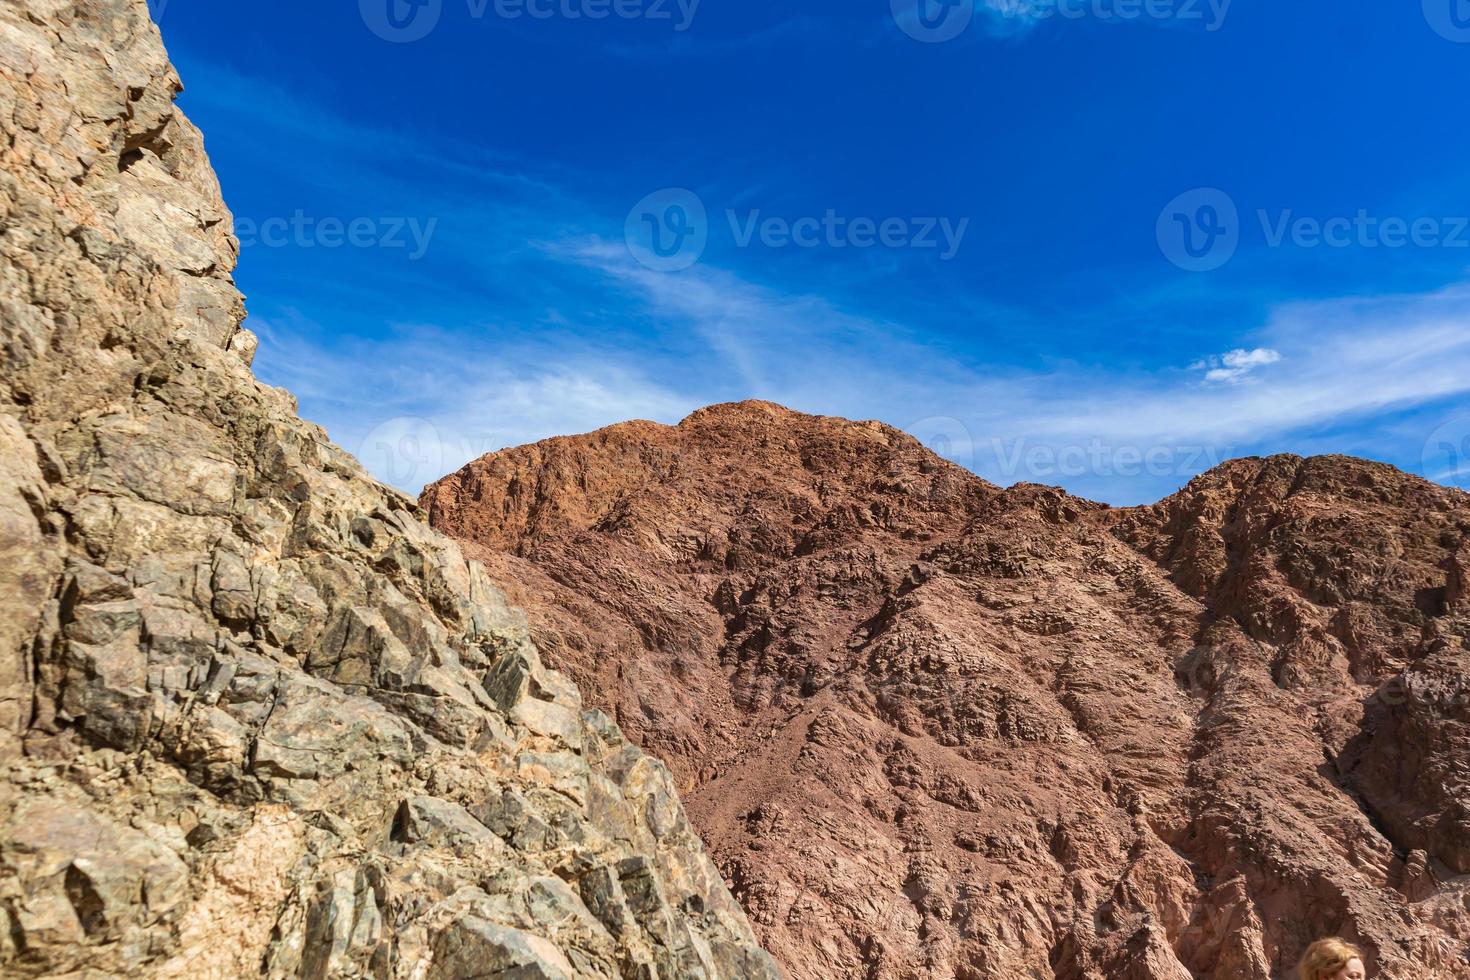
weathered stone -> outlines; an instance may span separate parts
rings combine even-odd
[[[72,926],[55,901],[57,894],[65,896],[82,931],[91,939],[117,938],[129,926],[150,924],[182,902],[189,870],[177,855],[139,832],[87,812],[52,801],[23,802],[10,817],[5,859],[15,873],[46,883],[50,898],[36,905],[30,914],[38,930],[68,932]],[[25,940],[27,946],[46,945],[50,940],[38,933]]]
[[[573,980],[577,975],[569,961],[555,946],[543,938],[469,915],[457,920],[441,932],[435,941],[433,963],[429,972],[430,980],[475,980],[486,977],[502,977],[506,980]]]
[[[495,664],[484,680],[484,688],[493,700],[502,710],[510,711],[526,698],[531,687],[533,671],[537,668],[535,663],[523,650],[513,650],[503,655]]]
[[[375,703],[359,697],[347,696],[320,682],[284,676],[268,718],[254,745],[253,770],[264,777],[306,781],[322,781],[352,771],[370,771],[381,762],[405,766],[412,757],[412,739],[406,727]]]
[[[307,830],[301,818],[284,807],[269,805],[256,808],[238,831],[229,835],[227,849],[215,851],[191,884],[192,902],[180,921],[175,952],[153,974],[163,980],[221,980],[255,974],[273,942],[272,933],[291,892],[292,879],[303,872]],[[274,940],[280,943],[293,942],[293,935]]]
[[[296,654],[308,653],[315,648],[324,629],[328,608],[314,586],[302,575],[296,562],[283,562],[273,565],[257,566],[256,573],[260,597],[257,609],[257,627],[267,641],[280,648]]]
[[[173,755],[191,774],[199,784],[221,793],[230,793],[240,786],[249,763],[250,733],[239,721],[222,709],[205,704],[196,708],[182,719],[179,731],[165,734],[165,742],[172,744]]]
[[[518,791],[508,788],[469,808],[469,812],[497,836],[519,850],[533,853],[548,850],[557,844],[560,834],[544,820],[535,807]]]
[[[211,604],[212,612],[223,622],[229,624],[247,624],[254,620],[254,595],[249,568],[244,558],[229,551],[217,551],[214,556],[211,585],[213,595]]]
[[[568,751],[537,752],[523,751],[515,756],[514,762],[516,771],[525,782],[554,790],[581,806],[587,802],[589,773],[583,759]]]
[[[94,451],[82,464],[90,474],[89,489],[99,492],[132,495],[149,502],[166,506],[185,514],[226,514],[233,501],[237,470],[228,448],[214,431],[197,420],[175,416],[152,416],[142,420],[116,416],[103,420],[94,431]]]
[[[1128,977],[1260,980],[1284,975],[1310,939],[1340,931],[1366,946],[1373,976],[1470,978],[1463,879],[1470,863],[1470,496],[1376,463],[1342,457],[1243,459],[1221,465],[1157,505],[1114,509],[1035,484],[996,488],[893,428],[746,402],[703,408],[675,426],[639,421],[491,453],[428,487],[420,499],[433,525],[463,540],[526,611],[547,665],[563,670],[673,776],[628,747],[599,714],[583,716],[587,831],[617,840],[650,832],[673,848],[699,830],[766,943],[795,977]],[[697,861],[656,868],[668,902],[691,903],[718,874]],[[687,945],[728,970],[740,956],[693,936]],[[521,755],[522,770],[556,786],[550,767]]]
[[[599,867],[591,870],[579,880],[579,889],[583,901],[589,909],[616,938],[627,934],[634,925],[633,917],[627,905],[619,877],[611,868]]]
[[[462,806],[443,800],[427,797],[416,797],[403,802],[399,810],[397,820],[398,836],[406,842],[416,844],[423,843],[455,845],[466,844],[490,848],[500,846],[501,840]]]
[[[574,751],[580,752],[583,742],[581,718],[576,710],[553,702],[527,698],[517,704],[511,714],[513,720],[534,734],[553,741]]]
[[[328,978],[370,973],[369,965],[378,951],[383,935],[383,922],[376,895],[367,878],[359,869],[341,871],[321,882],[306,918],[304,948],[299,974],[304,980],[324,980]]]
[[[629,797],[601,770],[605,752],[586,759],[580,694],[543,665],[521,617],[455,545],[427,527],[413,501],[376,483],[318,427],[297,419],[290,395],[260,383],[248,370],[256,345],[231,275],[239,249],[199,135],[173,104],[180,87],[143,0],[16,0],[0,5],[0,622],[0,969],[5,976],[220,978],[616,977],[657,962],[656,941],[630,919],[615,939],[560,877],[644,855],[660,876],[670,920],[729,954],[719,978],[778,976],[728,893],[715,914],[690,868],[708,865],[697,839],[655,832],[644,796]],[[595,781],[601,820],[621,833],[607,838],[590,825],[584,801]],[[451,800],[487,800],[474,815]]]

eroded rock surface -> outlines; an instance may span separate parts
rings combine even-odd
[[[692,816],[768,946],[793,977],[1275,980],[1287,976],[1308,941],[1332,933],[1361,941],[1384,978],[1470,978],[1470,604],[1470,497],[1375,464],[1345,458],[1244,460],[1224,466],[1157,506],[1116,511],[1035,485],[1001,490],[941,460],[898,431],[751,403],[702,410],[675,428],[640,422],[490,455],[425,491],[433,525],[461,539],[528,610],[541,649],[675,771]]]
[[[452,543],[427,529],[414,502],[375,483],[320,430],[297,419],[289,395],[256,382],[248,367],[254,346],[231,275],[238,247],[198,133],[173,106],[180,86],[142,0],[7,0],[0,8],[0,718],[0,972],[6,976],[311,977],[777,977],[687,821],[667,770],[631,745],[601,712],[585,710],[574,685],[544,668],[522,621]]]

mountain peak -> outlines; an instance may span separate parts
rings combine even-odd
[[[675,427],[647,427],[558,441],[555,454],[513,451],[485,458],[425,492],[433,524],[463,541],[526,606],[539,642],[641,744],[670,762],[698,826],[767,945],[792,976],[1119,976],[1270,980],[1326,922],[1362,941],[1385,974],[1466,977],[1444,910],[1458,893],[1436,883],[1470,872],[1470,797],[1448,773],[1470,749],[1470,698],[1462,697],[1470,646],[1470,499],[1380,464],[1343,457],[1276,457],[1228,461],[1152,507],[1114,509],[1033,484],[999,490],[883,424],[804,415],[761,401],[704,408]]]

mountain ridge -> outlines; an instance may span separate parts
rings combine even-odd
[[[764,939],[792,976],[1282,977],[1317,933],[1345,932],[1367,944],[1377,967],[1394,976],[1465,976],[1467,791],[1455,761],[1467,750],[1463,544],[1470,535],[1470,496],[1352,457],[1256,457],[1226,462],[1155,505],[1115,509],[1032,483],[998,489],[886,426],[792,413],[770,403],[732,403],[697,411],[675,427],[640,423],[491,454],[426,489],[421,499],[433,524],[460,540],[502,580],[520,581],[537,640],[637,741],[670,762],[698,825]]]

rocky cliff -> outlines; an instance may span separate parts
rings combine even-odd
[[[778,977],[685,818],[667,770],[627,742],[604,714],[584,709],[575,686],[543,667],[522,621],[453,544],[427,529],[414,502],[377,485],[318,429],[297,419],[290,396],[256,382],[248,367],[254,346],[231,275],[238,245],[197,132],[172,104],[180,86],[142,0],[8,0],[0,9],[0,727],[0,972],[7,976],[550,978]]]
[[[1034,485],[998,490],[884,425],[802,416],[762,402],[705,409],[674,428],[639,422],[487,456],[424,493],[433,525],[461,539],[528,609],[541,648],[677,774],[692,816],[764,940],[792,977],[1257,980],[1286,977],[1307,942],[1328,933],[1360,940],[1383,978],[1470,978],[1470,497],[1368,462],[1344,458],[1244,460],[1223,466],[1157,506],[1118,511]]]

